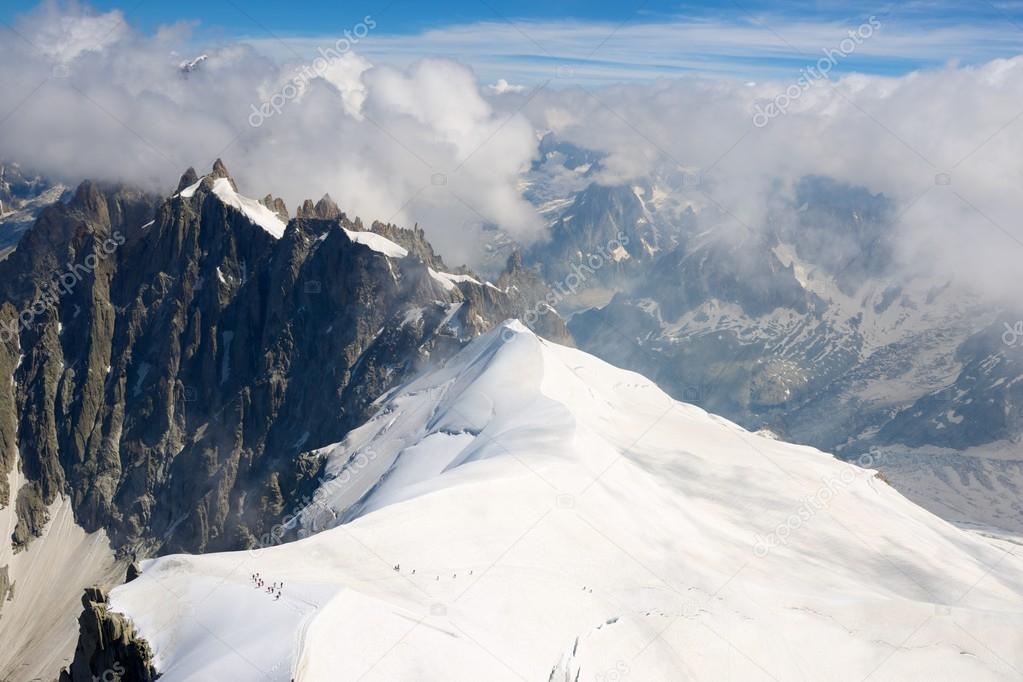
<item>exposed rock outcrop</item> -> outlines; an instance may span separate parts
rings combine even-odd
[[[125,617],[109,610],[106,592],[99,588],[88,588],[82,598],[83,611],[79,618],[80,637],[71,666],[60,674],[59,682],[87,682],[110,679],[150,682],[159,677],[154,665],[152,652],[147,642],[136,634],[132,625]]]
[[[274,197],[270,194],[268,194],[259,202],[261,203],[276,214],[278,218],[284,222],[289,222],[289,214],[285,204],[281,198]]]
[[[300,501],[320,465],[301,454],[337,440],[367,417],[376,398],[427,363],[448,356],[475,335],[510,317],[522,317],[527,304],[519,289],[489,285],[474,277],[442,278],[436,273],[446,269],[421,232],[374,222],[371,230],[408,250],[409,256],[386,255],[352,233],[365,231],[361,220],[350,221],[329,197],[304,205],[279,239],[213,190],[214,178],[231,178],[220,161],[202,181],[192,168],[181,177],[179,193],[165,200],[125,187],[82,183],[69,203],[48,208],[25,238],[27,245],[0,264],[0,321],[6,324],[0,350],[0,369],[9,369],[15,383],[0,389],[0,481],[13,465],[17,447],[27,484],[10,495],[18,500],[19,524],[14,542],[24,545],[43,527],[45,507],[61,492],[70,496],[77,521],[88,531],[106,528],[114,547],[143,556],[174,551],[200,552],[241,548],[263,535]],[[561,340],[568,337],[560,318],[550,315],[541,330]]]
[[[0,566],[0,612],[2,612],[4,603],[9,600],[13,599],[14,591],[14,584],[11,580],[9,574],[9,567],[5,565],[6,566]]]

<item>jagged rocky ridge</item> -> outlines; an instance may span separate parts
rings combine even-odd
[[[13,543],[24,547],[44,526],[46,506],[59,495],[70,495],[78,521],[87,530],[106,529],[115,547],[125,553],[202,552],[250,546],[296,504],[317,476],[319,463],[301,453],[334,441],[371,414],[373,401],[425,363],[453,353],[469,339],[509,317],[519,317],[537,277],[516,261],[495,287],[469,276],[451,277],[420,231],[350,220],[327,196],[317,204],[308,201],[277,238],[253,220],[255,202],[223,199],[236,186],[219,160],[210,175],[184,174],[176,194],[166,200],[132,188],[83,182],[69,202],[48,207],[0,269],[1,371],[14,379],[0,388],[0,475],[19,465],[29,482],[18,490],[5,490],[6,475],[0,476],[0,505],[16,504],[19,520]],[[377,233],[409,252],[407,257],[386,256],[357,235]],[[568,334],[556,316],[546,315],[541,332],[564,341]],[[268,197],[260,203],[279,220],[288,215],[282,201]]]

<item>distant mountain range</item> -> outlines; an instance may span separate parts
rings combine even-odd
[[[1023,318],[1023,311],[995,304],[945,277],[905,273],[897,266],[891,229],[897,209],[886,197],[820,177],[805,177],[795,189],[794,203],[780,207],[765,226],[742,226],[710,201],[697,213],[686,197],[701,196],[678,177],[655,176],[632,186],[606,186],[589,182],[560,197],[543,195],[552,237],[527,252],[551,282],[568,282],[573,269],[619,235],[625,236],[627,255],[585,277],[559,307],[579,347],[617,365],[643,373],[676,398],[695,403],[755,430],[766,429],[785,439],[827,449],[851,460],[862,458],[885,470],[908,496],[954,519],[1023,533],[1023,334],[1015,345],[1005,337]],[[553,160],[567,168],[586,157],[588,174],[598,173],[599,160],[548,139],[546,147],[559,149]],[[534,169],[534,186],[555,174]]]
[[[328,195],[290,211],[279,197],[248,198],[219,161],[203,176],[189,168],[169,197],[127,186],[83,181],[73,192],[6,162],[0,170],[0,371],[12,378],[0,388],[0,524],[12,540],[0,547],[0,639],[11,654],[0,657],[0,679],[27,672],[49,679],[63,667],[82,680],[123,664],[140,680],[173,665],[219,666],[193,653],[180,665],[138,609],[154,597],[149,581],[114,592],[81,590],[138,575],[140,559],[171,554],[263,550],[339,524],[372,522],[373,511],[411,507],[423,538],[430,533],[429,492],[472,506],[451,483],[464,481],[504,496],[524,495],[505,468],[534,479],[556,453],[591,444],[598,451],[633,452],[591,419],[610,403],[634,427],[643,401],[671,397],[700,407],[676,406],[695,421],[672,421],[679,447],[702,458],[700,466],[644,452],[648,476],[627,491],[637,503],[691,475],[701,482],[687,494],[741,499],[750,492],[704,466],[736,436],[812,472],[845,471],[843,463],[776,440],[811,445],[875,470],[907,497],[951,521],[993,537],[1023,533],[1023,370],[1020,345],[1005,337],[1023,315],[942,278],[899,271],[890,233],[895,208],[887,198],[822,177],[806,177],[762,227],[737,224],[720,206],[690,201],[699,180],[676,168],[627,184],[602,184],[602,156],[547,135],[521,189],[550,227],[547,239],[520,247],[498,225],[486,226],[479,270],[447,266],[422,231],[348,216]],[[908,504],[871,474],[847,513],[867,519],[870,503],[917,520],[890,533],[930,536],[942,551],[955,543],[959,569],[987,551]],[[558,681],[603,667],[604,631],[561,640],[581,624],[557,621],[529,669],[545,666]],[[214,557],[177,566],[175,557],[141,567],[188,590],[219,571]],[[677,609],[630,598],[632,612],[603,615],[642,630],[640,612]],[[305,637],[290,663],[323,648],[314,631],[283,626],[279,635]],[[547,370],[582,397],[548,403]],[[520,575],[487,593],[529,599],[547,592],[513,588]],[[436,574],[461,571],[461,559],[422,556]],[[593,463],[584,457],[557,474],[576,484]],[[349,471],[367,447],[387,454],[364,470]],[[768,497],[794,500],[808,491],[775,484]],[[361,482],[334,496],[332,481],[347,471]],[[333,565],[326,580],[375,580]],[[481,637],[498,632],[456,618],[451,624]],[[274,572],[297,560],[283,549],[272,551]],[[570,422],[588,424],[583,444],[568,437]],[[706,434],[705,452],[686,440],[687,427]],[[855,548],[830,535],[827,546],[848,558]],[[747,498],[746,514],[758,518],[771,505]],[[666,396],[637,376],[607,367],[590,355],[650,378]],[[520,518],[523,509],[509,504],[497,524]],[[746,615],[777,625],[774,607]],[[595,366],[612,379],[568,375]],[[472,656],[457,646],[436,648],[437,655]],[[909,550],[900,560],[924,570],[921,558]],[[337,532],[312,543],[329,553]],[[305,595],[303,603],[329,608],[321,596]],[[492,675],[491,662],[465,672]],[[582,350],[556,349],[533,335]],[[434,453],[446,464],[416,464]],[[263,611],[235,615],[258,623]],[[750,430],[704,414],[706,408]],[[533,332],[502,322],[520,318]],[[415,382],[429,368],[436,382]],[[894,592],[873,604],[887,609]],[[410,541],[405,552],[428,552]]]

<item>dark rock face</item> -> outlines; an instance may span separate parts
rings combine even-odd
[[[17,523],[11,538],[12,544],[16,551],[24,548],[32,538],[41,535],[49,518],[46,510],[41,485],[36,482],[30,482],[22,487],[18,492],[15,504]]]
[[[934,446],[963,449],[1003,439],[1018,441],[1023,429],[1023,354],[1002,339],[1007,329],[1012,330],[1012,324],[1000,319],[972,337],[958,349],[957,355],[963,367],[952,385],[937,391],[930,392],[894,414],[877,435],[876,441],[881,444],[898,442],[913,446]]]
[[[373,229],[409,250],[406,258],[389,258],[348,236],[363,224],[349,221],[328,196],[292,221],[279,241],[214,194],[213,179],[230,177],[220,162],[202,181],[191,169],[179,183],[195,192],[163,200],[128,188],[81,184],[71,202],[46,209],[17,252],[0,264],[0,367],[15,379],[0,388],[0,475],[10,470],[17,450],[28,484],[20,491],[0,491],[18,500],[19,528],[14,541],[23,544],[40,531],[43,511],[59,492],[70,495],[78,522],[90,531],[105,527],[116,547],[143,555],[176,551],[202,552],[246,547],[272,527],[317,474],[317,464],[300,454],[340,439],[371,412],[373,400],[427,363],[448,356],[473,336],[510,317],[521,317],[521,300],[505,289],[468,281],[446,286],[428,271],[443,266],[420,232],[375,223]],[[547,333],[568,336],[559,318],[552,318]]]
[[[603,154],[582,148],[559,139],[552,131],[544,135],[540,142],[538,159],[534,163],[534,167],[538,167],[553,160],[557,160],[566,168],[573,170],[582,166],[597,164],[604,158]]]
[[[621,282],[626,275],[635,273],[640,263],[649,261],[649,257],[658,247],[660,236],[649,220],[643,204],[630,187],[592,184],[575,196],[572,204],[558,218],[551,229],[550,239],[533,247],[527,255],[529,262],[540,264],[543,277],[551,282],[563,280],[580,267],[591,265],[590,256],[600,256],[600,265],[592,268],[593,275],[591,284]]]
[[[189,167],[181,177],[178,184],[176,192],[179,193],[199,181],[199,177],[193,167]]]
[[[15,585],[10,579],[8,566],[2,566],[0,569],[0,611],[2,611],[4,603],[9,600],[13,599]]]
[[[776,229],[781,240],[794,246],[796,253],[804,260],[815,264],[834,276],[838,285],[849,294],[869,278],[883,274],[893,265],[893,249],[890,231],[895,210],[893,203],[883,195],[871,193],[864,188],[854,187],[822,176],[807,176],[795,186],[796,204],[800,209],[794,222],[779,224]]]
[[[84,182],[68,205],[58,204],[45,210],[22,242],[22,247],[0,265],[0,286],[4,302],[0,322],[0,362],[16,376],[14,384],[4,388],[3,404],[9,412],[0,417],[1,442],[5,445],[2,459],[8,472],[17,447],[28,483],[16,495],[19,520],[14,542],[22,544],[42,527],[43,509],[58,493],[69,489],[68,477],[89,453],[96,453],[94,463],[103,459],[96,422],[100,417],[106,365],[100,363],[111,357],[114,317],[110,286],[118,265],[114,255],[119,242],[132,237],[152,213],[155,200],[124,188],[102,188]]]
[[[770,244],[765,242],[746,248],[737,248],[726,238],[691,251],[681,248],[670,251],[654,261],[647,271],[648,275],[636,289],[636,295],[660,299],[665,316],[673,319],[711,300],[737,304],[752,316],[766,315],[778,308],[789,308],[801,314],[809,314],[821,307],[817,298],[802,287],[794,275],[793,268],[784,266],[770,250]]]
[[[71,666],[60,674],[59,682],[87,682],[110,679],[151,682],[159,677],[153,664],[153,655],[147,642],[136,636],[133,626],[122,615],[109,611],[106,592],[98,588],[86,589],[82,599],[83,611],[79,618],[80,637]]]

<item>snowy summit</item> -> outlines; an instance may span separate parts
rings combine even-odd
[[[314,504],[299,511],[306,539],[247,552],[168,556],[146,562],[141,577],[114,590],[111,608],[129,616],[153,647],[161,679],[384,680],[606,680],[614,672],[639,680],[863,680],[884,663],[884,679],[1010,679],[1023,664],[1023,562],[984,539],[958,529],[913,504],[873,474],[819,451],[758,436],[692,405],[674,401],[647,380],[578,351],[539,339],[515,321],[478,338],[448,363],[386,396],[376,416],[341,442],[318,451],[327,468]]]

